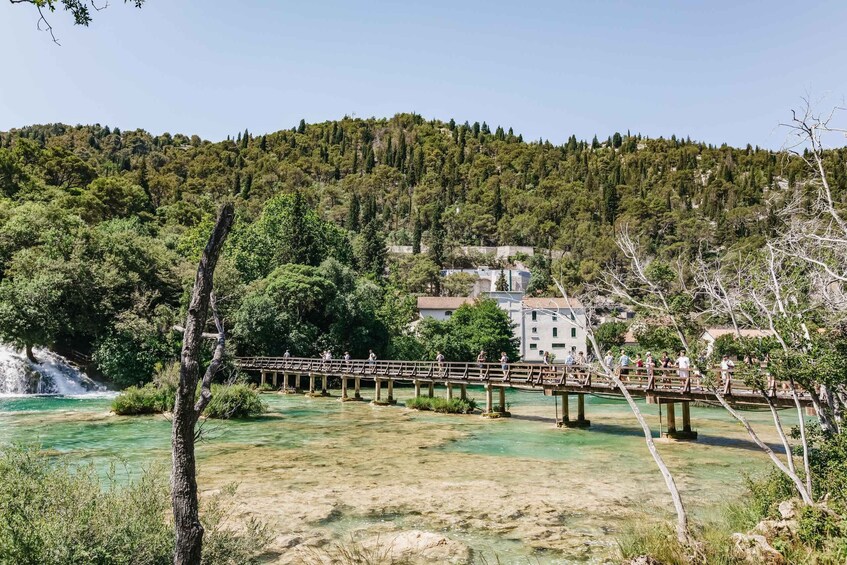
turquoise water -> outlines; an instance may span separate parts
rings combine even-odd
[[[507,404],[514,417],[492,421],[475,415],[445,415],[410,411],[400,405],[388,407],[295,395],[262,395],[270,409],[265,417],[247,421],[206,421],[197,451],[200,489],[213,489],[237,479],[245,510],[271,522],[281,535],[295,534],[314,546],[385,530],[385,535],[411,528],[436,532],[469,545],[478,555],[496,556],[504,563],[549,563],[600,562],[614,552],[614,533],[623,520],[644,515],[657,519],[669,517],[667,492],[644,444],[642,432],[623,401],[592,397],[586,398],[586,417],[593,422],[589,430],[555,428],[554,421],[562,400],[537,394],[507,391]],[[170,462],[170,422],[165,416],[121,417],[109,414],[109,397],[29,397],[0,399],[0,444],[19,442],[37,445],[82,463],[92,463],[104,472],[117,459],[133,474],[154,463]],[[769,465],[738,424],[719,408],[692,407],[692,422],[701,439],[693,443],[659,441],[660,450],[673,471],[685,499],[695,515],[712,509],[719,502],[743,492],[742,473],[761,473]],[[769,413],[747,412],[749,419],[776,448]],[[639,404],[657,435],[659,430],[658,405]],[[297,562],[296,548],[282,553],[281,562]],[[402,400],[413,392],[399,387],[394,392]],[[796,420],[791,412],[782,412],[787,426]],[[483,391],[470,389],[469,395],[481,401]],[[570,413],[576,415],[575,398]]]

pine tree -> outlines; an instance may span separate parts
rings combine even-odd
[[[304,119],[301,119],[297,128],[297,133],[302,134],[306,133],[306,123]]]
[[[510,290],[508,282],[506,278],[503,270],[501,268],[499,276],[496,282],[495,290],[499,292],[505,292]]]
[[[415,217],[413,229],[413,234],[412,253],[416,255],[420,254],[421,250],[422,228],[422,223],[418,212]]]
[[[443,211],[439,205],[435,212],[430,232],[429,253],[431,258],[439,267],[443,267],[445,260],[444,251],[445,253],[445,244],[446,234],[442,222],[442,217]]]
[[[359,198],[357,193],[353,191],[348,209],[348,215],[346,225],[347,229],[351,231],[358,231],[359,227],[360,203]]]

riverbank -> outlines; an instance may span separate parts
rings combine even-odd
[[[262,395],[270,410],[265,416],[250,421],[208,422],[198,448],[200,488],[209,493],[233,481],[239,482],[240,513],[259,515],[277,532],[272,547],[274,562],[294,564],[353,538],[364,543],[378,535],[383,545],[411,530],[429,531],[469,547],[475,555],[512,563],[601,562],[616,555],[615,535],[624,522],[642,515],[669,516],[666,492],[628,408],[622,402],[590,397],[586,406],[593,425],[589,430],[555,429],[553,399],[538,394],[509,392],[506,399],[514,418],[493,421],[474,416],[418,412],[401,407],[374,407],[364,403],[341,403],[335,398],[309,399],[299,395]],[[108,413],[109,398],[21,398],[0,400],[0,442],[39,442],[43,447],[104,468],[114,458],[123,459],[130,470],[169,459],[170,422],[161,416],[121,417]],[[768,467],[764,457],[747,439],[744,431],[716,408],[692,408],[692,419],[701,436],[697,443],[660,443],[660,449],[676,475],[684,497],[696,515],[710,512],[723,501],[743,492],[742,472],[757,474]],[[642,405],[657,433],[657,407]],[[750,413],[752,421],[767,424],[769,413]],[[412,394],[410,389],[394,389],[400,402]],[[768,441],[776,442],[765,425],[760,428]],[[471,398],[483,393],[472,389]]]

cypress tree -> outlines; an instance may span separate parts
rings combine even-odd
[[[358,231],[359,227],[360,203],[357,192],[353,192],[348,209],[347,225],[346,226],[349,231]]]
[[[413,234],[412,253],[416,255],[421,253],[421,249],[422,229],[422,225],[419,212],[418,212],[415,217],[413,229]]]
[[[306,123],[304,119],[301,119],[297,128],[297,133],[304,134],[306,131]]]

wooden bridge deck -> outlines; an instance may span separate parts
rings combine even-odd
[[[499,363],[481,363],[378,360],[326,360],[310,358],[280,357],[240,357],[235,360],[235,366],[244,371],[262,372],[263,377],[268,374],[299,375],[363,379],[386,382],[391,386],[394,381],[431,384],[457,385],[478,385],[503,389],[543,390],[548,395],[577,394],[623,395],[607,375],[598,372],[596,366],[528,363],[509,363],[505,371]],[[665,403],[699,401],[716,402],[715,393],[709,386],[699,370],[692,368],[686,373],[676,368],[655,368],[651,369],[631,367],[621,377],[624,387],[635,397],[646,397],[648,401]],[[767,401],[760,390],[755,390],[730,372],[727,379],[720,379],[719,391],[731,404],[767,405]],[[794,401],[787,383],[772,382],[767,394],[776,406],[794,406]],[[800,401],[805,406],[811,406],[810,395],[800,392]],[[720,370],[713,370],[713,374],[720,375]]]

